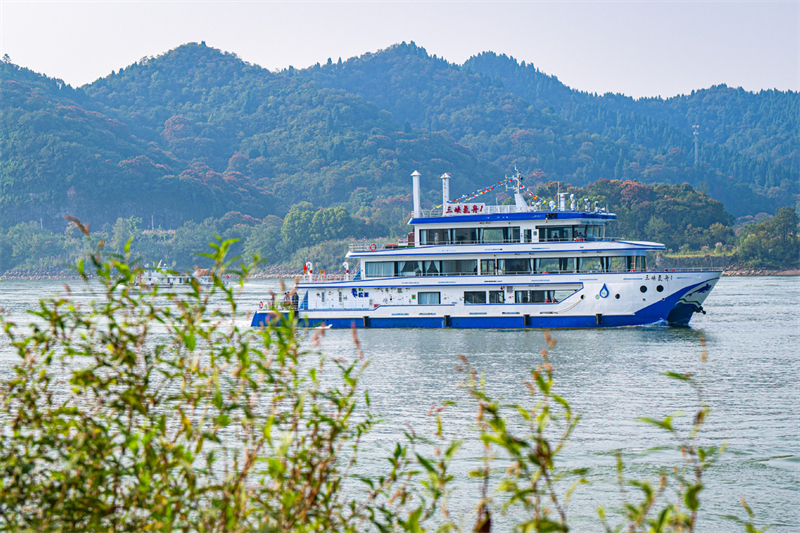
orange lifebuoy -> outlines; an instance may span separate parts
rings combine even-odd
[[[369,246],[369,250],[371,251],[375,251],[377,248],[376,244],[375,243],[371,243]]]

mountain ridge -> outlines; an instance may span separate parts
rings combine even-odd
[[[781,95],[772,95],[775,118],[757,123],[771,135],[783,123],[782,137],[757,144],[758,131],[725,138],[733,147],[708,145],[717,159],[692,168],[687,136],[665,122],[629,113],[632,126],[602,127],[604,118],[576,116],[587,108],[609,113],[610,105],[579,94],[551,77],[538,79],[553,86],[551,98],[588,103],[557,110],[543,97],[532,102],[515,93],[524,92],[528,66],[494,54],[457,65],[431,55],[412,42],[336,63],[273,72],[201,43],[188,43],[158,56],[137,62],[78,88],[9,63],[0,64],[0,114],[5,133],[0,138],[0,208],[0,226],[41,218],[54,227],[62,223],[66,213],[103,223],[135,215],[168,227],[236,210],[250,216],[283,215],[294,202],[309,201],[320,207],[343,205],[366,216],[372,209],[381,223],[394,222],[409,206],[410,174],[414,169],[424,173],[426,205],[438,197],[435,176],[450,171],[458,194],[493,182],[516,166],[524,171],[532,185],[555,179],[582,186],[603,178],[638,179],[644,182],[691,183],[722,201],[734,215],[753,214],[796,202],[794,142],[786,132],[794,122],[782,120]],[[523,74],[498,71],[494,77],[478,71],[490,71],[487,61],[498,61],[512,67]],[[733,151],[739,142],[762,160]],[[735,176],[751,172],[755,176],[750,184]],[[722,160],[734,153],[731,170]],[[635,139],[636,131],[657,137]],[[776,161],[765,161],[766,152],[775,154]],[[790,93],[789,105],[793,107],[797,93]]]

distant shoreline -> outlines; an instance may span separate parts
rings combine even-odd
[[[73,270],[41,269],[10,270],[0,275],[0,281],[70,280],[76,280],[81,279]],[[781,270],[738,267],[724,270],[722,276],[800,276],[800,269],[785,269]],[[292,269],[274,267],[251,275],[249,279],[283,279],[290,283],[296,277],[300,277],[302,274]],[[331,272],[331,274],[343,274],[343,272]]]
[[[725,276],[800,276],[800,270],[796,269],[775,270],[765,269],[743,268],[736,268],[732,269],[725,269],[722,275]]]

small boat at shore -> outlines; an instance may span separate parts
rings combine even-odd
[[[156,287],[170,289],[192,288],[192,279],[201,286],[209,286],[214,284],[211,278],[211,271],[207,269],[196,269],[194,273],[190,276],[186,273],[181,273],[176,271],[163,268],[160,260],[158,265],[152,266],[146,264],[144,270],[136,277],[136,286],[145,289],[151,289]]]
[[[514,190],[514,205],[494,205],[449,199],[449,174],[443,174],[443,204],[424,214],[420,207],[419,172],[412,173],[414,212],[408,222],[412,231],[400,242],[350,245],[344,276],[315,276],[309,262],[297,288],[297,295],[288,305],[308,326],[382,328],[593,328],[661,324],[686,327],[695,313],[706,313],[702,305],[721,276],[721,269],[684,269],[654,270],[647,266],[647,253],[665,250],[663,243],[622,240],[607,235],[606,228],[617,216],[595,205],[592,210],[587,199],[580,210],[573,196],[562,193],[547,206],[540,201],[530,206],[523,194],[527,192],[519,172],[496,185],[506,185]],[[255,327],[270,323],[274,309],[261,303],[250,324]],[[348,265],[354,260],[359,267],[351,278]]]

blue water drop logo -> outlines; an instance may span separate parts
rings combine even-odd
[[[609,292],[605,284],[604,284],[599,294],[601,298],[606,298],[609,296]]]

